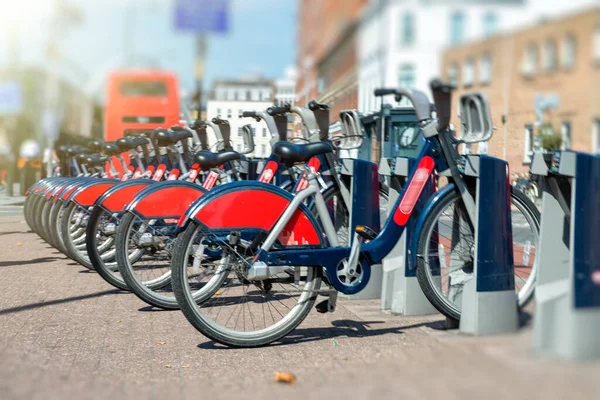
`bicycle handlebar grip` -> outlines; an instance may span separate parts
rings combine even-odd
[[[378,97],[392,94],[396,94],[396,89],[383,88],[379,88],[374,90],[374,96]]]
[[[221,119],[220,117],[216,117],[212,119],[212,122],[216,124],[222,124],[226,125],[229,124],[229,121],[225,119]]]
[[[432,92],[439,92],[450,93],[457,88],[454,85],[442,83],[439,79],[435,79],[430,82],[430,87]]]
[[[180,131],[185,129],[179,125],[174,125],[169,128],[169,129],[173,131]]]
[[[290,111],[291,106],[289,105],[291,104],[287,104],[283,106],[275,106],[267,108],[267,113],[272,116],[279,114],[284,114]]]
[[[200,128],[206,126],[206,121],[199,119],[197,119],[189,125],[190,128],[195,130]]]
[[[255,111],[243,111],[242,113],[242,117],[247,118],[257,118],[257,116]]]
[[[314,100],[311,100],[308,105],[308,107],[311,111],[322,110],[328,110],[329,108],[329,106],[327,104],[319,103]]]

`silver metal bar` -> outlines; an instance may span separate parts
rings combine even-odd
[[[293,199],[287,207],[280,218],[272,229],[261,247],[262,250],[268,251],[275,242],[280,234],[294,214],[297,209],[304,201],[306,199],[313,195],[320,194],[319,186],[311,185],[309,187],[297,193],[296,194]]]

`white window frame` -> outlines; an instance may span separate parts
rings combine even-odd
[[[593,54],[594,60],[596,64],[600,65],[600,24],[598,25],[597,25],[594,31],[593,44]]]
[[[479,62],[479,84],[486,85],[491,83],[493,66],[493,61],[492,57],[490,53],[486,52],[480,57]]]
[[[592,131],[592,153],[595,154],[600,154],[600,118],[597,118],[593,120]]]
[[[523,75],[528,78],[531,78],[535,76],[537,72],[539,51],[538,46],[536,43],[531,42],[526,45],[524,52],[524,55],[522,71]]]
[[[523,163],[528,164],[532,163],[531,155],[529,155],[533,152],[534,146],[533,140],[534,138],[534,129],[533,125],[525,125],[524,130],[524,136],[523,159]]]
[[[465,61],[465,63],[463,69],[463,75],[462,80],[464,88],[465,87],[469,87],[473,85],[475,81],[475,64],[474,59],[470,58]]]
[[[551,38],[547,38],[544,42],[543,51],[543,67],[545,72],[550,73],[555,71],[557,67],[558,56],[557,53],[557,45],[555,40]]]
[[[570,150],[572,146],[572,125],[571,121],[565,121],[561,122],[561,135],[562,139],[561,146],[561,150]]]
[[[447,72],[448,76],[448,80],[451,85],[458,86],[458,85],[460,81],[460,69],[458,63],[452,63],[448,66],[448,70]]]
[[[567,69],[572,69],[575,65],[576,58],[577,46],[576,40],[574,36],[568,33],[563,39],[561,47],[561,64],[562,68]]]

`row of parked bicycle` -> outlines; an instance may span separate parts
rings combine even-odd
[[[411,235],[416,238],[410,263],[427,298],[443,315],[459,320],[462,308],[457,293],[473,273],[476,180],[463,173],[464,159],[457,151],[458,144],[489,140],[492,131],[487,104],[476,94],[462,96],[463,133],[459,140],[449,128],[452,88],[437,81],[431,83],[434,106],[423,92],[405,89],[376,89],[375,96],[392,95],[412,101],[417,119],[415,133],[424,144],[395,205],[388,202],[388,181],[379,178],[374,194],[351,191],[351,180],[372,178],[341,173],[339,150],[359,145],[362,132],[360,119],[356,111],[341,111],[342,136],[329,137],[329,107],[313,101],[306,107],[271,107],[261,112],[245,112],[242,116],[264,121],[273,138],[272,154],[262,165],[231,149],[228,122],[220,118],[132,135],[110,143],[91,141],[88,148],[76,147],[63,149],[77,176],[42,179],[28,190],[24,214],[31,229],[66,256],[87,267],[116,288],[131,291],[148,304],[165,309],[181,309],[191,324],[208,338],[227,345],[248,347],[264,345],[284,337],[305,319],[319,295],[326,298],[316,306],[318,312],[334,311],[338,292],[349,296],[364,290],[372,274],[403,234],[418,202],[427,202]],[[520,307],[531,299],[535,284],[535,246],[539,231],[539,211],[525,195],[511,188],[511,205],[515,259],[515,289]],[[382,215],[382,229],[377,231],[368,226],[352,226],[350,215],[357,196],[364,196]],[[287,115],[295,112],[303,120],[304,138],[287,139]],[[426,185],[440,185],[439,176],[448,182],[429,199],[421,197]],[[218,139],[216,152],[209,150],[207,133],[210,128]],[[246,152],[253,151],[252,129],[245,129]],[[128,162],[120,155],[129,152]],[[526,246],[521,234],[528,237]]]

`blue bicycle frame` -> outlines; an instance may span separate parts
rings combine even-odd
[[[360,262],[365,272],[363,279],[368,279],[370,275],[370,266],[379,263],[393,248],[402,235],[416,203],[424,187],[436,170],[441,171],[446,170],[448,166],[441,149],[438,137],[427,138],[419,155],[418,160],[398,198],[384,226],[375,239],[364,244],[360,249]],[[326,248],[271,250],[261,248],[257,253],[254,262],[260,261],[269,266],[302,266],[325,267],[329,282],[336,290],[345,294],[353,294],[361,290],[364,285],[348,286],[340,284],[336,276],[337,268],[341,260],[347,259],[351,253],[352,247],[326,247]]]

